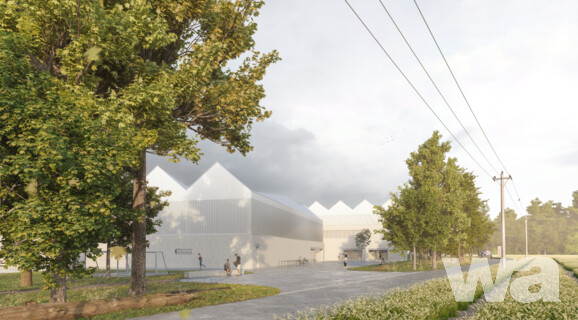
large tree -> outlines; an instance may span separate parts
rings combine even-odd
[[[97,115],[106,109],[101,99],[91,94],[84,88],[67,85],[44,70],[38,70],[30,56],[35,51],[33,34],[20,34],[0,30],[0,117],[2,123],[0,131],[0,234],[2,241],[0,256],[10,265],[14,265],[24,270],[43,270],[45,287],[51,289],[51,302],[66,302],[66,281],[68,277],[80,277],[89,272],[75,262],[81,254],[87,252],[89,258],[99,253],[98,243],[112,233],[111,213],[115,208],[113,201],[120,191],[115,181],[124,166],[135,165],[130,161],[135,157],[129,152],[118,152],[124,148],[130,151],[130,142],[126,137],[129,132],[115,128]]]
[[[446,158],[446,154],[450,151],[450,142],[441,142],[441,136],[436,130],[429,139],[419,146],[417,151],[411,153],[406,162],[409,170],[410,180],[398,189],[398,194],[391,194],[392,205],[388,208],[376,207],[374,213],[380,215],[384,229],[379,232],[398,249],[413,250],[414,254],[414,270],[416,266],[416,250],[429,250],[432,254],[432,268],[437,268],[437,251],[443,251],[461,256],[461,247],[468,249],[473,245],[478,245],[487,239],[487,235],[490,231],[487,222],[487,217],[475,183],[475,176],[459,167],[455,158]],[[467,241],[472,235],[471,243]],[[475,230],[471,228],[480,228]]]
[[[264,2],[248,0],[229,1],[207,0],[104,0],[100,1],[78,0],[30,0],[3,2],[0,8],[3,17],[2,30],[30,39],[31,48],[27,55],[37,72],[45,71],[55,80],[88,96],[97,97],[108,108],[93,116],[102,121],[116,121],[119,128],[128,128],[128,135],[133,143],[129,149],[138,151],[138,165],[124,166],[134,176],[133,207],[142,213],[133,221],[131,294],[142,294],[146,292],[146,218],[146,153],[151,152],[172,157],[177,162],[180,156],[196,162],[201,155],[196,147],[197,139],[209,139],[222,145],[232,152],[236,150],[244,154],[250,151],[249,132],[253,122],[267,118],[271,114],[259,104],[265,93],[259,82],[263,77],[267,67],[278,59],[276,52],[262,54],[254,50],[253,36],[257,27],[254,19]],[[228,68],[229,61],[235,61],[234,68]]]

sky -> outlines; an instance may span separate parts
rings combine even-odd
[[[271,67],[262,83],[268,95],[261,104],[273,112],[271,118],[253,125],[251,142],[255,150],[245,156],[227,153],[222,147],[204,141],[199,144],[204,155],[197,165],[184,161],[175,165],[160,157],[149,156],[147,166],[148,172],[158,165],[188,186],[217,160],[252,190],[285,195],[308,207],[316,200],[328,208],[341,199],[352,208],[365,199],[375,204],[383,204],[409,177],[405,160],[437,129],[453,147],[448,156],[458,158],[458,164],[477,175],[476,183],[490,207],[490,217],[497,217],[500,209],[500,185],[491,178],[505,171],[512,175],[514,186],[509,180],[505,203],[521,216],[532,199],[551,200],[571,206],[572,192],[578,189],[578,61],[578,1],[486,0],[442,0],[417,2],[476,116],[502,163],[495,156],[453,80],[413,1],[382,1],[466,129],[462,129],[413,56],[378,0],[349,0],[351,4],[400,68],[453,134],[449,133],[394,66],[343,0],[273,0],[266,2],[257,19],[259,29],[255,35],[256,49],[262,52],[278,50],[282,60]],[[484,154],[479,152],[466,133],[470,135]]]

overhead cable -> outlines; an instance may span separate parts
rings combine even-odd
[[[391,62],[402,75],[415,92],[450,134],[455,140],[470,157],[491,179],[492,175],[469,153],[469,152],[461,143],[441,119],[422,95],[413,84],[390,55],[366,24],[363,20],[354,9],[347,0],[344,0],[355,15],[371,36],[375,41]]]

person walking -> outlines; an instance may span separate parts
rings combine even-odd
[[[241,272],[241,258],[236,252],[235,255],[236,258],[234,262],[234,266],[237,268],[238,274],[237,276],[240,276]]]
[[[344,267],[347,267],[347,261],[348,259],[346,254],[343,258]]]
[[[206,267],[203,263],[203,258],[200,253],[198,253],[198,257],[199,261],[200,269],[204,268],[202,267],[206,268]]]

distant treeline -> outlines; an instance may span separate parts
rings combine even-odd
[[[552,201],[542,202],[537,198],[531,201],[531,205],[527,207],[528,219],[528,254],[578,254],[578,190],[573,192],[573,197],[572,206],[563,207],[561,203]],[[507,254],[525,254],[525,223],[526,217],[522,215],[517,215],[515,211],[509,208],[505,210],[506,240],[506,250]],[[496,231],[489,240],[488,246],[494,254],[497,252],[497,246],[501,244],[501,222],[499,214],[493,221]]]

